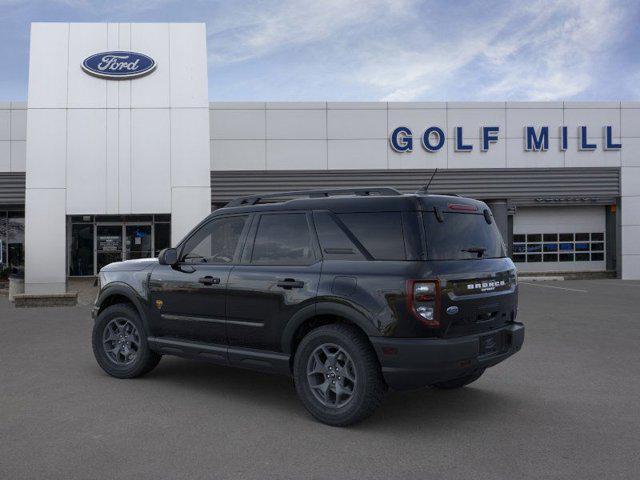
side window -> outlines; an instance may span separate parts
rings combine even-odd
[[[266,214],[261,216],[257,230],[251,260],[251,264],[268,265],[309,265],[315,261],[308,222],[305,213],[296,213],[294,214]]]
[[[374,212],[372,213],[357,213],[337,214],[338,217],[372,256],[376,260],[406,260],[405,244],[403,233],[402,217],[400,212]]]
[[[315,224],[324,258],[328,260],[365,260],[364,256],[358,248],[343,230],[334,220],[330,214],[326,212],[314,212],[314,218]]]
[[[207,224],[187,240],[183,249],[181,261],[185,263],[196,264],[226,264],[232,262],[236,251],[241,234],[247,220],[247,216],[235,216],[216,219]]]

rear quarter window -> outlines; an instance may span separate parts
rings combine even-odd
[[[372,256],[376,260],[406,260],[406,256],[403,228],[402,216],[400,212],[369,212],[365,213],[348,213],[335,215]]]

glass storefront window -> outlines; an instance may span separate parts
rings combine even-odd
[[[94,267],[93,262],[94,236],[94,228],[93,224],[72,224],[70,255],[70,275],[75,276],[86,276],[93,275],[93,271]]]
[[[170,246],[170,222],[170,215],[131,215],[129,216],[90,216],[91,221],[87,222],[84,216],[76,216],[70,217],[70,226],[68,244],[68,258],[69,264],[68,271],[70,276],[93,276],[104,266],[110,263],[130,259],[147,258],[158,255],[160,250]],[[163,221],[157,222],[160,217]]]
[[[170,231],[170,223],[155,223],[155,247],[154,256],[157,257],[162,249],[167,248],[171,246]]]

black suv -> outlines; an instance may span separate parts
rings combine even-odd
[[[522,348],[525,327],[517,321],[517,276],[488,206],[480,201],[452,195],[402,194],[390,188],[290,192],[240,198],[213,212],[184,238],[177,247],[163,250],[157,258],[111,263],[99,272],[100,289],[94,308],[93,350],[98,363],[109,374],[119,378],[137,377],[153,370],[164,353],[206,360],[220,364],[292,375],[299,398],[310,413],[325,424],[344,426],[366,418],[378,407],[388,386],[397,389],[431,386],[447,389],[458,388],[477,380],[487,368],[499,363]]]

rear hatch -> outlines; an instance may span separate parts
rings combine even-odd
[[[430,275],[439,281],[440,287],[439,317],[440,321],[440,334],[444,337],[455,337],[491,331],[515,320],[517,309],[517,287],[515,267],[506,254],[504,244],[488,207],[482,202],[470,202],[466,199],[465,203],[458,204],[454,203],[422,213],[424,224]]]

